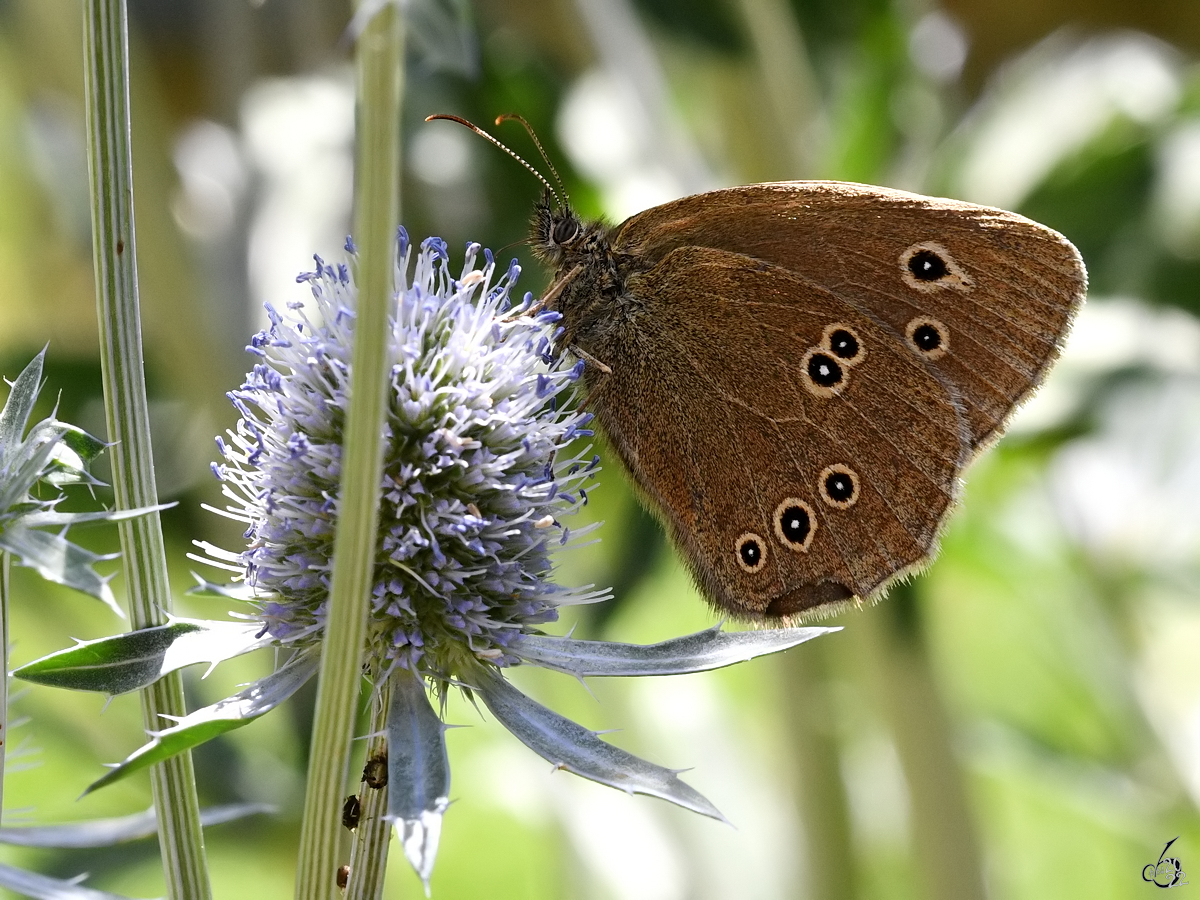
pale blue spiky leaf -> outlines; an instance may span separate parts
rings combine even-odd
[[[46,349],[44,348],[31,361],[13,383],[4,406],[0,411],[0,469],[6,468],[11,454],[20,446],[22,436],[40,390],[40,385]]]
[[[124,618],[124,613],[117,604],[108,583],[112,576],[102,576],[92,568],[95,563],[115,558],[115,554],[95,554],[69,541],[62,535],[27,528],[18,520],[0,532],[0,549],[6,550],[16,556],[21,564],[33,568],[46,579],[81,591],[99,599],[111,608],[119,617]]]
[[[130,815],[56,825],[0,827],[0,843],[17,846],[64,849],[80,849],[110,847],[121,843],[157,836],[157,820],[154,808]],[[270,804],[256,803],[238,803],[202,809],[200,816],[202,825],[208,827],[258,814],[273,814],[277,809]]]
[[[655,796],[719,821],[727,821],[711,802],[678,778],[675,771],[650,763],[599,739],[595,733],[537,703],[523,694],[497,673],[481,672],[476,689],[489,709],[503,725],[528,747],[554,765],[594,781],[628,792]]]
[[[65,527],[89,521],[121,519],[146,514],[151,508],[121,512],[61,513],[54,510],[62,495],[41,499],[32,492],[39,482],[57,489],[68,483],[101,484],[86,471],[86,467],[107,445],[74,426],[48,418],[26,429],[40,389],[45,349],[32,360],[13,383],[0,415],[0,550],[13,554],[21,564],[33,568],[47,579],[95,596],[121,616],[105,578],[93,570],[94,563],[114,557],[93,554],[66,540]],[[61,526],[59,534],[47,534],[34,529]]]
[[[86,465],[94,461],[108,448],[109,444],[96,438],[87,432],[69,423],[58,423],[64,425],[66,429],[61,442],[67,447]]]
[[[18,894],[38,900],[128,900],[126,896],[84,887],[80,882],[84,876],[70,880],[63,880],[42,875],[0,863],[0,885]]]
[[[152,512],[157,512],[172,508],[177,505],[176,501],[128,510],[99,510],[87,512],[59,512],[52,510],[32,512],[21,517],[21,524],[28,528],[77,525],[100,521],[115,522],[136,518]]]
[[[841,630],[837,627],[785,628],[738,632],[722,632],[719,624],[703,631],[651,645],[641,645],[521,634],[510,645],[510,650],[527,662],[579,676],[640,676],[684,674],[720,668],[756,657],[784,650],[824,634]]]
[[[219,596],[243,602],[253,601],[261,598],[261,593],[244,582],[222,584],[211,582],[193,573],[198,583],[188,590],[187,594],[201,596]]]
[[[449,803],[450,771],[444,735],[445,727],[429,702],[423,680],[408,670],[397,668],[390,677],[392,691],[386,722],[388,741],[388,817],[393,820],[406,857],[428,890],[437,852],[442,818]]]
[[[9,450],[0,481],[0,511],[7,515],[9,511],[26,500],[35,483],[43,477],[55,451],[55,446],[62,433],[62,428],[50,423],[42,423],[34,429],[40,436],[36,439],[29,439]]]

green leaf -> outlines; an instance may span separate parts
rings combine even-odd
[[[243,726],[269,711],[295,693],[318,669],[319,653],[314,650],[300,653],[275,672],[234,695],[179,719],[175,726],[152,734],[152,740],[137,750],[105,775],[87,787],[85,795],[147,767],[166,760],[177,754],[195,747],[219,735]]]
[[[85,465],[91,463],[108,448],[109,444],[72,425],[62,423],[66,428],[62,438],[62,443],[78,456]]]
[[[261,623],[174,619],[168,624],[78,644],[74,647],[51,654],[15,670],[12,676],[39,684],[76,690],[96,691],[114,695],[144,688],[170,672],[195,663],[206,662],[211,665],[270,644],[271,638],[256,636],[262,629]]]
[[[58,489],[67,485],[82,484],[93,487],[102,486],[106,483],[93,476],[87,468],[94,459],[95,453],[90,457],[81,456],[71,444],[94,443],[102,451],[107,446],[71,425],[55,421],[50,423],[60,427],[60,433],[51,458],[41,477],[42,481]],[[82,435],[84,440],[72,441],[72,434]],[[89,454],[93,448],[87,447]]]

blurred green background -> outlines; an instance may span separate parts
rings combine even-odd
[[[936,900],[1142,897],[1157,891],[1140,874],[1178,834],[1172,853],[1200,879],[1200,151],[1200,4],[1193,0],[475,0],[419,0],[410,5],[403,216],[410,233],[481,242],[525,261],[524,288],[538,293],[546,279],[521,242],[539,186],[517,164],[459,127],[420,121],[431,112],[454,112],[488,126],[497,113],[520,112],[537,128],[581,213],[615,219],[690,192],[766,179],[829,178],[866,181],[1013,208],[1062,231],[1081,248],[1091,275],[1091,296],[1060,365],[999,446],[974,465],[936,565],[873,608],[839,617],[844,631],[781,656],[687,678],[581,684],[536,670],[513,675],[535,697],[658,763],[681,767],[737,828],[558,774],[467,704],[451,704],[453,792],[433,887],[436,898],[675,900],[686,898],[932,898]],[[200,506],[222,502],[207,466],[234,414],[224,397],[252,363],[241,350],[262,321],[261,303],[304,299],[294,277],[316,253],[338,260],[350,213],[353,104],[345,3],[319,0],[131,0],[134,147],[142,303],[160,485],[176,585],[187,588],[191,539],[239,548],[238,530]],[[49,340],[46,410],[103,435],[83,136],[81,10],[74,0],[0,0],[0,371],[10,378]],[[311,697],[304,698],[196,753],[204,803],[265,799],[280,812],[207,832],[217,897],[291,897]],[[81,788],[141,743],[138,703],[31,688],[15,698],[5,822],[41,823],[131,812],[149,805],[148,781],[137,777],[77,802]],[[714,622],[654,524],[635,504],[614,463],[592,498],[602,540],[563,559],[563,579],[614,585],[616,600],[578,614],[577,635],[655,641]],[[15,571],[14,664],[123,627],[97,604]],[[92,853],[0,850],[0,859],[138,897],[162,894],[155,842]],[[271,667],[268,654],[188,677],[192,703],[208,703]],[[419,884],[395,853],[388,897],[421,897]],[[221,616],[214,601],[180,598],[185,613]],[[499,132],[521,154],[536,155],[517,126]],[[114,550],[116,535],[96,529],[91,546]]]

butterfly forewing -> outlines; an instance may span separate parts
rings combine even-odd
[[[874,187],[832,182],[790,182],[733,188],[684,198],[631,217],[617,232],[614,249],[656,263],[681,245],[721,249],[771,263],[829,291],[891,330],[899,344],[947,379],[964,409],[972,451],[997,437],[1010,413],[1039,383],[1053,360],[1086,291],[1086,275],[1076,249],[1056,232],[1010,212]]]

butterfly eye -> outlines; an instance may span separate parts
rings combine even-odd
[[[938,320],[926,317],[918,317],[911,320],[906,327],[906,337],[911,347],[927,359],[936,359],[946,354],[949,350],[949,332],[945,325]]]
[[[816,522],[812,507],[806,502],[797,498],[787,498],[779,504],[775,513],[774,524],[777,537],[792,550],[806,552],[811,544],[816,531]]]
[[[967,291],[973,287],[973,281],[957,263],[945,247],[935,242],[923,242],[909,247],[900,256],[900,263],[903,280],[911,287],[924,292],[950,288]]]
[[[857,333],[849,326],[839,323],[827,327],[823,333],[822,344],[842,363],[853,366],[862,361],[866,354],[862,343]]]
[[[742,569],[750,573],[756,573],[764,568],[766,557],[766,545],[758,535],[751,533],[744,533],[737,540],[736,544],[737,560]]]
[[[577,236],[580,227],[578,222],[575,218],[568,217],[559,221],[554,225],[552,233],[552,239],[557,244],[565,244],[570,242]]]
[[[841,464],[835,464],[825,468],[817,481],[822,500],[827,504],[838,509],[848,509],[857,501],[859,493],[859,482],[857,474],[848,466]]]
[[[840,392],[847,382],[846,371],[832,353],[819,348],[810,348],[801,363],[801,376],[810,392],[821,398],[831,397]]]

